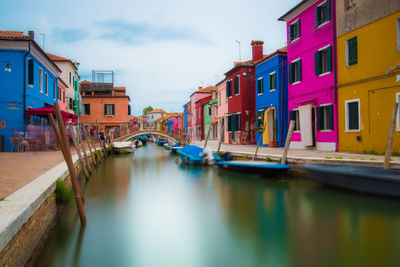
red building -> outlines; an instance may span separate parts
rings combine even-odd
[[[196,140],[203,140],[204,138],[204,104],[212,99],[212,97],[211,95],[197,101],[195,104],[196,114],[196,129],[195,127],[196,133]]]
[[[227,129],[229,136],[228,140],[225,140],[230,144],[255,144],[255,130],[256,126],[255,115],[255,63],[259,60],[263,59],[263,41],[251,41],[252,51],[252,59],[245,62],[235,62],[234,67],[225,73],[226,79],[226,94],[228,101],[228,111],[226,115]]]

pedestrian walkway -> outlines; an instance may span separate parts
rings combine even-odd
[[[379,167],[383,166],[384,159],[384,155],[357,154],[353,153],[333,152],[325,152],[314,150],[310,150],[290,149],[288,153],[288,163],[319,163],[338,164],[351,165],[372,166]],[[256,145],[236,145],[222,144],[220,150],[225,152],[226,151],[230,152],[236,156],[251,157],[254,155],[256,149]],[[269,159],[278,161],[282,158],[283,148],[278,148],[260,147],[257,154],[257,159]],[[391,167],[393,168],[400,169],[400,157],[391,157]],[[213,150],[217,150],[218,146],[218,141],[208,141],[207,146]],[[193,144],[201,146],[204,146],[205,141],[194,141]]]

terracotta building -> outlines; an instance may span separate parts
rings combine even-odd
[[[81,92],[82,96],[83,110],[80,116],[80,123],[91,127],[97,124],[103,129],[108,130],[117,134],[123,134],[127,132],[130,120],[130,98],[126,93],[126,87],[114,87],[112,83],[103,83],[84,81],[80,83]]]

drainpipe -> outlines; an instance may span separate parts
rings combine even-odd
[[[24,55],[24,59],[23,57],[24,62],[23,64],[24,68],[23,73],[23,110],[22,117],[23,115],[24,133],[24,138],[26,135],[26,121],[24,112],[26,109],[26,56],[30,53],[31,47],[30,48],[31,43],[31,39],[29,42],[28,40],[28,50]]]
[[[248,127],[249,125],[248,130],[248,143],[250,146],[251,142],[251,132],[250,127],[251,129],[250,116],[250,94],[249,90],[250,92],[249,81],[249,76],[250,72],[249,70],[247,76],[246,74],[247,80],[247,87],[248,109],[247,108],[248,112]]]
[[[334,5],[331,4],[332,8],[333,28],[333,42],[334,46],[332,50],[333,50],[334,74],[334,91],[335,99],[336,113],[333,114],[336,115],[336,120],[333,122],[337,121],[338,115],[338,89],[337,85],[338,81],[337,74],[337,41],[336,37],[337,33],[336,28],[336,1],[331,1],[334,2]],[[336,128],[336,151],[338,150],[339,134],[338,124],[337,122]]]
[[[279,146],[283,145],[282,144],[283,138],[283,113],[284,95],[284,86],[283,82],[284,68],[284,63],[285,61],[282,55],[281,60],[281,91],[280,89],[281,97],[280,114],[281,114],[280,119],[280,139]]]

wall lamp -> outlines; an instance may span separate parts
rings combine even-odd
[[[10,62],[7,60],[8,61],[2,60],[0,60],[2,62],[6,62],[5,66],[4,71],[9,72],[11,72]]]

